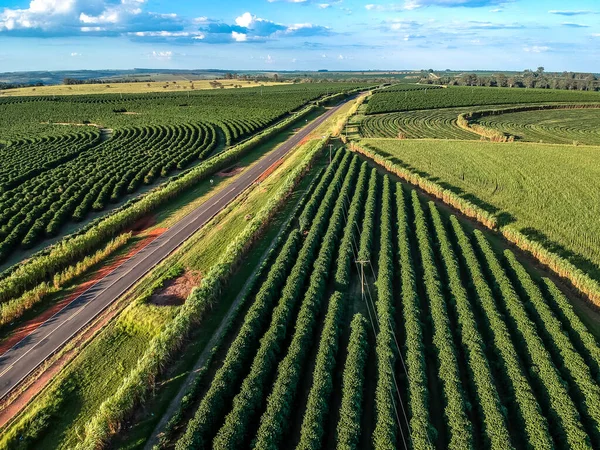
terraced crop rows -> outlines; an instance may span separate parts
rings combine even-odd
[[[539,142],[565,144],[579,143],[589,145],[600,145],[600,109],[567,109],[563,110],[553,110],[518,112],[495,115],[481,118],[476,122],[486,127],[498,130],[503,133],[513,136],[518,140],[528,142]]]
[[[365,116],[360,125],[361,136],[367,138],[391,138],[418,139],[462,139],[466,140],[479,139],[478,135],[460,128],[456,123],[458,115],[464,110],[460,109],[440,109],[438,110],[412,111]]]
[[[412,448],[520,448],[525,441],[532,448],[590,448],[598,442],[600,419],[594,405],[600,405],[598,343],[573,312],[568,302],[549,280],[533,280],[511,253],[497,254],[480,231],[466,232],[455,217],[444,218],[432,202],[426,208],[417,196],[342,149],[318,181],[274,262],[260,279],[261,287],[249,298],[252,304],[223,361],[215,363],[214,373],[180,437],[169,444],[180,450],[190,448],[281,448],[318,449],[333,441],[338,449],[354,448],[366,439],[375,449]],[[366,260],[369,297],[362,298],[356,259]],[[367,378],[365,363],[368,352],[375,356],[376,378]],[[354,312],[367,309],[369,321]],[[375,404],[372,413],[363,407],[367,403]],[[533,363],[540,371],[529,371]]]

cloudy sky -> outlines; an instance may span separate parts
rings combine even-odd
[[[350,0],[30,0],[0,0],[0,71],[77,69],[176,68],[209,68],[275,70],[306,70],[319,69],[342,70],[367,69],[521,69],[545,66],[547,70],[600,72],[600,0]]]

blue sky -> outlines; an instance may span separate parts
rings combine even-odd
[[[380,69],[521,69],[543,66],[548,70],[600,72],[600,0],[350,0],[31,0],[0,0],[0,71],[78,69],[124,69],[138,67],[165,68],[208,68],[274,70],[357,70]]]

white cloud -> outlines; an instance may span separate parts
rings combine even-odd
[[[337,59],[340,60],[344,60],[344,56],[341,54],[340,54]]]
[[[247,34],[234,31],[232,31],[231,35],[233,40],[237,42],[246,42],[247,40]]]
[[[170,60],[172,59],[174,55],[172,51],[153,51],[149,56],[152,58],[159,60]]]
[[[46,34],[59,35],[70,35],[95,31],[108,31],[112,33],[121,33],[125,30],[130,31],[145,31],[177,27],[181,29],[180,20],[177,15],[172,13],[160,14],[145,12],[141,9],[145,4],[145,0],[32,0],[27,8],[21,9],[4,8],[0,13],[0,32],[19,32],[23,35],[42,36]]]
[[[322,3],[317,6],[321,9],[326,9],[331,7],[331,4],[327,3]]]
[[[82,54],[77,52],[74,52],[70,53],[70,56],[73,57],[78,57],[82,56]]]
[[[255,18],[256,17],[252,16],[249,12],[247,12],[243,14],[243,15],[236,18],[235,21],[236,24],[241,27],[248,28],[254,22]]]
[[[541,53],[546,52],[550,50],[550,47],[546,46],[540,46],[534,45],[536,46],[528,46],[523,48],[523,51],[530,53]]]
[[[586,15],[591,14],[597,14],[596,12],[589,10],[551,10],[547,12],[550,14],[569,16]]]

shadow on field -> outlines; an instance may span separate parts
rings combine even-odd
[[[593,278],[600,281],[600,268],[588,259],[567,249],[558,243],[550,239],[550,238],[540,231],[530,227],[527,227],[519,230],[530,239],[541,244],[545,248],[552,252],[557,254],[562,257],[565,258],[581,270],[589,274]]]

